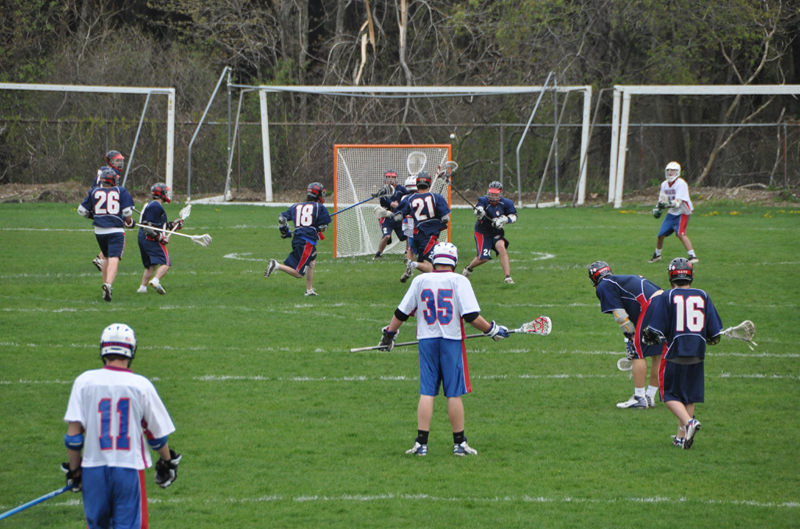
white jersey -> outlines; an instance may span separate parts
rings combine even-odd
[[[417,339],[438,338],[461,340],[465,337],[462,316],[466,314],[481,312],[469,279],[448,270],[434,270],[433,272],[421,274],[414,279],[398,308],[404,314],[411,315],[416,309],[417,327]]]
[[[86,430],[82,466],[87,467],[105,466],[130,468],[142,470],[153,465],[145,437],[156,440],[176,431],[172,421],[154,386],[148,379],[127,369],[105,367],[85,372],[76,379],[73,385],[64,422],[80,422]]]
[[[661,194],[665,194],[670,201],[677,200],[681,201],[680,207],[675,208],[669,208],[667,213],[674,215],[691,215],[693,210],[693,205],[689,193],[688,185],[685,180],[679,177],[671,184],[665,179],[661,185]]]

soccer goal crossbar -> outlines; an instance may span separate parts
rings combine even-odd
[[[615,85],[614,90],[613,100],[608,202],[614,202],[614,207],[619,209],[622,205],[623,189],[625,174],[626,155],[628,147],[628,137],[632,99],[634,95],[695,96],[765,95],[789,95],[796,96],[800,95],[800,85],[708,85],[704,86],[692,85]]]

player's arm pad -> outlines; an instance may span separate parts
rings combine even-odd
[[[508,223],[514,223],[516,222],[518,218],[517,215],[512,213],[512,214],[507,215],[508,221]]]
[[[616,309],[612,311],[616,321],[624,333],[632,334],[635,333],[635,328],[634,324],[630,321],[628,313],[623,309]]]
[[[710,345],[717,345],[720,341],[721,337],[721,333],[717,335],[708,339],[707,340],[707,344]]]
[[[404,322],[408,320],[409,316],[404,313],[398,308],[399,309],[396,309],[394,314],[397,319]]]
[[[465,314],[462,317],[464,321],[468,323],[472,323],[480,314],[479,312],[475,312],[471,313]]]
[[[70,450],[79,451],[83,448],[85,439],[83,433],[75,435],[71,435],[65,434],[64,441],[66,448]]]
[[[148,443],[150,447],[154,450],[158,450],[168,443],[168,436],[164,436],[160,438],[148,439]]]

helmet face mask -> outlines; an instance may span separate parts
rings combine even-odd
[[[432,252],[433,262],[434,265],[445,265],[452,266],[455,270],[458,260],[458,252],[456,246],[449,242],[440,242],[435,245]]]
[[[155,183],[151,188],[151,194],[154,199],[162,199],[167,203],[171,203],[172,197],[172,191],[170,187],[163,183]]]
[[[100,171],[99,182],[101,184],[106,184],[113,187],[119,185],[119,174],[113,169],[109,168],[105,168]]]
[[[397,182],[397,178],[398,176],[396,172],[391,170],[385,172],[384,177],[385,184],[392,185],[390,186],[395,186]]]
[[[115,355],[125,357],[132,361],[134,359],[137,347],[137,340],[134,332],[128,325],[115,323],[109,326],[102,332],[100,340],[100,355],[101,359],[109,355]]]
[[[502,196],[503,185],[498,181],[494,181],[489,184],[487,192],[487,198],[490,204],[498,204]]]
[[[406,187],[408,191],[415,191],[417,190],[416,181],[416,177],[412,176],[409,176],[405,181],[404,187],[405,186]]]
[[[611,267],[606,262],[602,261],[598,261],[591,264],[588,269],[588,274],[591,281],[596,288],[602,279],[607,276],[612,275]]]
[[[670,283],[673,283],[677,281],[688,281],[690,284],[693,280],[693,266],[686,258],[675,258],[670,263],[668,267],[668,271]]]
[[[673,161],[668,163],[665,169],[665,178],[669,183],[673,183],[681,175],[681,165],[677,162]]]
[[[106,155],[106,160],[108,167],[116,168],[119,172],[123,169],[124,165],[124,156],[116,150],[111,150]]]
[[[324,195],[326,190],[322,184],[317,182],[313,182],[308,185],[307,192],[307,198],[317,201],[324,204]]]
[[[422,171],[416,175],[416,185],[418,189],[422,188],[429,189],[432,181],[430,175],[426,171]]]

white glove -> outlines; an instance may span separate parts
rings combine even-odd
[[[381,206],[377,206],[374,210],[374,213],[377,218],[383,218],[392,216],[393,214],[392,212],[386,209]]]
[[[486,214],[485,209],[483,206],[478,206],[474,208],[474,212],[475,216],[479,219],[482,219],[485,215]]]
[[[496,322],[492,320],[490,329],[485,333],[487,336],[491,337],[494,341],[498,342],[510,336],[510,334],[507,327],[500,325],[496,324]]]
[[[496,218],[495,218],[492,223],[494,228],[501,229],[508,221],[508,217],[504,215],[501,216]]]

